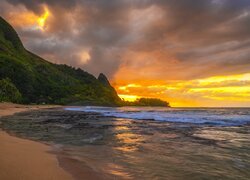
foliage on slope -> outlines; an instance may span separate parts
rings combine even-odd
[[[8,78],[22,95],[21,102],[24,103],[38,103],[61,104],[93,105],[117,105],[121,103],[121,101],[116,92],[110,85],[104,85],[102,81],[100,81],[90,74],[80,69],[76,69],[66,65],[59,65],[53,64],[26,50],[14,29],[2,18],[0,16],[0,80]]]
[[[0,102],[10,102],[8,101],[18,103],[21,101],[22,97],[20,92],[19,91],[11,81],[11,80],[7,78],[5,79],[0,80]]]

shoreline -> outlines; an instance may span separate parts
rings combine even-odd
[[[30,140],[24,139],[10,135],[6,132],[0,129],[0,167],[0,179],[20,179],[31,180],[35,179],[40,180],[58,180],[56,179],[65,180],[70,180],[74,179],[72,175],[60,166],[59,160],[57,154],[49,153],[52,151],[52,147],[48,145],[38,142]],[[16,113],[21,112],[41,109],[54,108],[61,106],[43,105],[21,105],[9,103],[0,103],[0,117],[12,115]]]
[[[97,112],[85,112],[67,111],[64,106],[56,108],[36,110],[17,114],[3,118],[1,127],[15,136],[27,138],[39,143],[46,144],[52,149],[48,154],[53,154],[56,159],[56,164],[71,175],[73,179],[79,180],[86,179],[152,179],[158,177],[161,179],[185,179],[187,174],[192,174],[199,179],[205,178],[214,179],[221,177],[228,179],[228,178],[249,179],[249,158],[248,154],[249,144],[249,125],[224,126],[207,124],[177,123],[173,123],[151,120],[130,119],[106,117]],[[239,115],[236,120],[240,121],[244,115],[249,115],[249,110],[219,110],[225,118],[233,114]],[[217,110],[210,110],[202,113],[205,117],[219,114]],[[191,110],[187,112],[179,112],[184,117],[192,112],[192,118],[196,111]],[[240,159],[240,166],[235,166],[235,158]],[[215,119],[220,120],[221,115]],[[23,166],[17,165],[18,169]]]

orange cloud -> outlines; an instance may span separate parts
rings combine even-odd
[[[242,106],[242,104],[246,106],[250,103],[250,73],[245,74],[225,76],[216,76],[208,78],[185,81],[159,81],[143,82],[143,80],[136,82],[136,84],[129,84],[125,85],[125,81],[120,85],[118,82],[114,83],[118,93],[122,95],[121,97],[127,100],[134,100],[130,97],[147,97],[158,98],[169,101],[172,106],[212,106]],[[122,77],[119,78],[122,79]]]
[[[45,5],[44,9],[44,13],[40,16],[38,17],[37,22],[38,26],[43,30],[44,30],[46,21],[50,14],[50,13],[47,7]]]
[[[26,27],[36,28],[42,30],[44,30],[46,25],[46,22],[50,15],[49,9],[45,6],[44,7],[44,12],[40,15],[35,14],[35,13],[24,8],[22,8],[18,11],[15,12],[15,11],[10,14],[9,13],[9,18],[8,18],[11,24],[16,27]]]
[[[192,6],[187,5],[185,1],[177,1],[173,3],[169,1],[151,1],[139,2],[122,1],[115,4],[111,1],[104,6],[102,1],[59,1],[16,1],[6,1],[1,2],[0,10],[3,16],[14,25],[23,41],[26,48],[39,55],[54,62],[68,64],[72,66],[79,67],[93,74],[105,73],[108,77],[113,79],[113,83],[121,97],[131,100],[136,97],[155,97],[170,101],[173,106],[250,106],[249,97],[249,75],[250,63],[249,59],[250,55],[249,23],[249,2],[242,0],[237,1],[237,8],[226,8],[235,6],[235,1],[224,1],[219,5],[213,1],[201,1],[193,2]],[[229,74],[240,74],[231,76]]]

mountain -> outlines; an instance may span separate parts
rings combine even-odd
[[[7,97],[3,98],[3,96],[8,96],[8,88],[11,88],[14,94],[18,94],[18,101],[28,104],[32,103],[41,104],[39,103],[58,104],[90,105],[106,105],[113,106],[121,104],[121,100],[114,89],[110,84],[105,75],[101,73],[97,79],[92,75],[85,71],[79,68],[78,69],[65,65],[59,65],[51,63],[25,49],[18,35],[12,26],[1,17],[0,18],[0,80],[4,86],[5,90],[0,86],[0,94],[1,92],[0,101],[7,99],[11,99],[11,97]]]

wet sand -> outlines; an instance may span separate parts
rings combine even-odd
[[[58,163],[57,156],[48,152],[51,151],[51,147],[47,145],[40,143],[11,136],[6,133],[7,132],[0,131],[0,179],[7,180],[9,179],[14,180],[51,180],[69,180],[74,178],[68,173],[61,168]],[[56,107],[54,106],[31,106],[19,105],[8,103],[0,103],[0,117],[3,116],[11,115],[15,113],[25,111]]]

